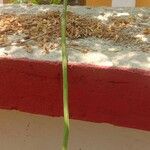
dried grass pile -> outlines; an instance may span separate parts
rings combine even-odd
[[[20,45],[24,45],[30,49],[28,45],[26,45],[27,42],[31,40],[35,42],[38,46],[48,50],[53,48],[58,45],[54,45],[58,42],[60,35],[60,20],[61,16],[60,12],[43,12],[45,13],[29,15],[27,14],[18,15],[14,14],[1,14],[0,17],[0,46],[6,46],[10,45],[14,43]],[[97,19],[90,18],[72,13],[73,12],[68,12],[68,14],[67,35],[69,39],[73,39],[91,37],[96,37],[110,40],[116,43],[126,43],[143,45],[143,46],[142,50],[146,51],[150,50],[149,46],[144,47],[144,41],[143,41],[132,34],[128,34],[128,32],[124,32],[129,28],[134,28],[135,26],[136,19],[132,17],[124,18],[110,18],[110,20],[108,24],[103,23],[103,22]],[[148,27],[143,27],[143,31],[138,34],[141,34],[145,36],[149,36],[150,34],[150,28]],[[13,41],[7,37],[11,35],[14,35],[21,36],[21,39]],[[50,43],[54,42],[55,44],[50,44]]]

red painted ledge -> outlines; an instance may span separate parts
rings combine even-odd
[[[111,123],[116,125],[146,130],[150,130],[150,71],[135,70],[130,69],[130,70],[115,68],[104,68],[96,66],[88,65],[77,65],[73,64],[69,66],[69,89],[70,111],[71,118],[76,119],[95,122],[104,122]],[[14,109],[31,113],[47,115],[54,116],[62,116],[62,89],[61,68],[61,64],[57,62],[33,61],[26,59],[22,60],[12,59],[0,59],[0,108],[5,109]]]

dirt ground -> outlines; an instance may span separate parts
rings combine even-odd
[[[36,115],[14,111],[0,110],[0,146],[2,150],[43,150],[41,149],[48,150],[60,150],[62,141],[63,129],[63,122],[62,118],[53,118],[44,116]],[[71,130],[69,146],[69,150],[150,150],[150,141],[149,143],[150,136],[150,132],[139,130],[124,128],[102,123],[103,124],[92,123],[80,121],[71,120]]]
[[[67,28],[69,59],[69,63],[75,62],[76,63],[86,63],[96,65],[111,67],[119,67],[136,68],[149,70],[150,68],[150,9],[146,8],[106,8],[104,7],[98,8],[75,6],[68,6],[68,23]],[[0,7],[0,57],[15,58],[26,58],[40,60],[61,61],[60,34],[60,13],[62,10],[62,6],[46,5],[37,6],[17,5],[5,5]]]
[[[100,14],[103,19],[94,18],[84,15],[78,15],[68,10],[67,17],[68,18],[67,25],[67,36],[69,40],[77,39],[81,38],[94,37],[111,41],[112,42],[117,45],[124,46],[131,45],[137,45],[141,50],[146,52],[150,51],[150,21],[149,11],[147,8],[147,14],[139,10],[139,12],[132,14],[125,11],[125,12],[121,14],[112,12],[108,17],[107,15],[107,11]],[[61,36],[60,28],[61,24],[61,13],[58,11],[49,11],[31,14],[29,13],[25,14],[21,14],[15,13],[13,14],[8,11],[7,13],[2,13],[0,16],[0,46],[4,47],[7,46],[11,46],[15,44],[19,46],[23,46],[28,52],[32,52],[32,46],[31,42],[33,42],[41,48],[48,54],[52,49],[59,47],[59,39]],[[80,47],[80,45],[70,44],[71,47],[75,48]],[[88,52],[88,49],[87,49],[82,52]],[[31,6],[28,6],[29,11]],[[13,37],[17,37],[17,39]]]

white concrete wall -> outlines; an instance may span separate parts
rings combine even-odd
[[[112,7],[135,7],[136,3],[136,0],[112,0]]]

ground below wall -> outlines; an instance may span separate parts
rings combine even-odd
[[[92,65],[76,64],[69,64],[69,91],[70,113],[71,118],[81,120],[96,122],[104,122],[111,123],[116,125],[147,130],[150,130],[150,83],[150,72],[137,69],[109,68],[111,67],[105,68]],[[52,116],[62,116],[62,95],[61,66],[59,62],[37,61],[33,61],[26,59],[4,59],[6,58],[0,60],[0,108],[7,109],[14,109],[31,113],[47,115]]]
[[[62,145],[63,133],[63,118],[56,118],[46,116],[36,115],[9,110],[0,110],[0,146],[2,150],[42,150],[40,149],[49,150],[49,149],[56,150],[60,150]],[[138,130],[119,127],[107,124],[102,124],[86,122],[83,121],[71,120],[70,124],[71,128],[69,144],[69,150],[97,150],[101,149],[108,150],[149,150],[150,148],[150,141],[149,143],[150,136],[150,132]]]

